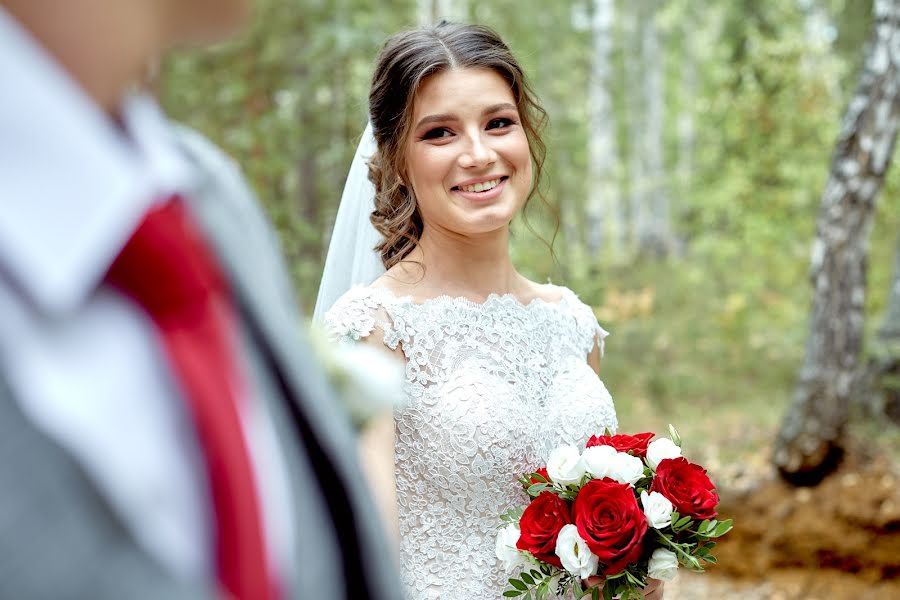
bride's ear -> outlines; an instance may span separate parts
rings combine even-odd
[[[405,166],[399,170],[397,174],[400,189],[410,198],[415,202],[415,193],[412,185],[408,183],[408,178],[406,174]]]

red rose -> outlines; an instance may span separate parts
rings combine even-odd
[[[638,504],[632,488],[626,484],[621,484],[608,478],[588,481],[581,489],[573,504],[573,516],[580,536],[591,550],[605,566],[604,575],[613,575],[620,572],[640,558],[643,549],[642,541],[648,529],[648,525],[644,514]]]
[[[544,482],[539,480],[533,476],[529,477],[532,484],[549,482],[550,480],[547,469],[546,467],[542,467],[533,472],[538,475],[544,478]]]
[[[616,449],[617,451],[626,453],[632,451],[634,456],[643,457],[646,455],[648,444],[655,434],[651,432],[646,432],[634,435],[620,434],[609,436],[605,435],[599,436],[592,436],[587,442],[586,447],[609,445]]]
[[[714,519],[717,515],[716,508],[719,498],[712,483],[703,468],[688,461],[682,457],[671,459],[663,459],[658,465],[650,490],[658,492],[671,501],[676,511],[681,515],[694,517],[700,519]]]
[[[561,561],[555,553],[556,543],[559,532],[565,525],[572,523],[571,510],[568,503],[552,492],[544,491],[527,506],[520,520],[520,536],[516,545],[519,550],[527,551],[540,560],[562,569]]]

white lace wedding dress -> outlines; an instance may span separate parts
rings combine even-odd
[[[444,296],[418,303],[382,288],[355,287],[338,300],[325,317],[329,336],[346,343],[361,340],[379,328],[389,349],[401,347],[406,359],[406,405],[395,414],[395,461],[401,537],[401,570],[409,600],[476,600],[501,598],[508,579],[494,553],[500,513],[527,500],[516,481],[521,474],[543,465],[552,449],[562,443],[583,444],[589,436],[618,426],[610,394],[586,361],[587,354],[606,336],[590,309],[568,289],[560,288],[561,300],[553,303],[537,299],[524,306],[513,295],[491,296],[483,304]]]

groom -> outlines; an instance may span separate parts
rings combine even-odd
[[[300,337],[295,305],[269,229],[246,194],[209,194],[196,191],[216,189],[182,151],[163,116],[149,99],[128,93],[148,62],[174,44],[215,41],[245,20],[250,0],[0,0],[0,387],[0,598],[117,600],[213,598],[243,600],[370,598],[399,599],[396,576],[359,467],[352,432]]]

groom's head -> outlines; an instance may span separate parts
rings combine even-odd
[[[0,4],[42,38],[46,31],[52,33],[58,28],[77,29],[79,24],[110,25],[117,23],[120,28],[130,30],[141,28],[146,32],[152,34],[161,46],[167,46],[198,43],[208,43],[218,41],[232,33],[246,21],[251,11],[254,0],[67,0],[63,3],[56,0],[0,0]],[[96,30],[95,34],[113,33]]]
[[[127,87],[139,79],[149,63],[174,46],[194,45],[219,41],[236,31],[248,19],[254,0],[64,0],[0,0],[0,4],[54,56],[100,105],[114,111]]]

